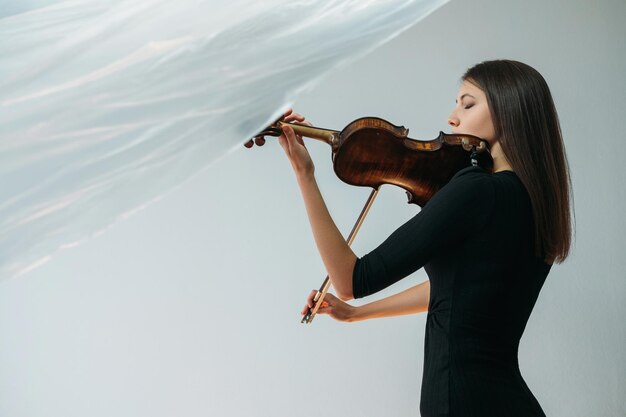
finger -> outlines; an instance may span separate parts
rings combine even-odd
[[[279,144],[280,144],[289,160],[291,160],[293,156],[293,144],[292,146],[293,140],[288,135],[284,134],[279,137]]]
[[[291,127],[287,126],[283,126],[282,129],[282,134],[279,138],[279,143],[281,139],[282,138],[287,148],[289,148],[291,144],[291,137],[293,134],[293,130]]]
[[[331,314],[332,312],[332,307],[322,307],[318,309],[317,314]]]
[[[289,108],[283,113],[284,117],[296,115],[298,116],[302,116],[299,114],[294,112],[293,108]]]
[[[284,133],[284,135],[288,138],[286,139],[290,142],[289,145],[290,147],[296,143],[306,147],[303,140],[301,135],[297,135],[291,126],[285,125],[284,124],[282,128]]]
[[[304,315],[308,312],[309,309],[313,308],[313,304],[314,304],[313,300],[315,296],[315,295],[318,291],[317,290],[313,290],[309,296],[307,303],[303,308],[301,314]],[[319,308],[325,308],[330,306],[328,302],[324,301],[322,301],[322,303]]]
[[[288,151],[288,145],[286,136],[283,134],[278,137],[278,141],[280,145],[288,155],[289,152]]]
[[[287,141],[290,141],[290,147],[292,143],[296,141],[296,136],[294,131],[292,127],[287,125],[283,125],[282,129],[283,133],[286,137]]]
[[[303,122],[305,119],[305,117],[301,115],[296,113],[293,113],[288,116],[285,116],[284,122],[292,121]]]

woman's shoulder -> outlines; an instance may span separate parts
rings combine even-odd
[[[492,183],[491,173],[480,167],[471,166],[462,169],[455,174],[452,178],[434,197],[435,202],[445,204],[453,204],[458,207],[474,204],[478,201],[485,203],[493,202],[494,192],[494,187]]]
[[[459,170],[452,178],[448,184],[448,186],[456,188],[466,188],[470,187],[475,188],[493,188],[492,184],[494,179],[493,174],[478,166],[471,166]]]
[[[514,171],[506,170],[493,173],[485,170],[479,167],[467,167],[457,172],[451,180],[441,191],[446,191],[441,197],[454,195],[474,204],[480,204],[484,206],[492,206],[505,207],[509,210],[513,210],[518,211],[523,210],[530,211],[530,198],[526,189],[520,178],[516,175]]]
[[[459,183],[467,185],[490,187],[497,187],[504,183],[521,184],[520,180],[517,176],[514,171],[506,170],[493,173],[486,170],[478,166],[471,166],[459,170],[453,177],[449,183]]]
[[[523,185],[517,175],[512,171],[502,171],[493,173],[478,166],[471,166],[459,170],[445,186],[435,195],[436,199],[448,203],[453,202],[457,204],[462,202],[466,205],[469,204],[479,204],[484,208],[488,206],[492,206],[498,199],[521,196],[526,196],[527,194]]]
[[[461,178],[465,180],[476,178],[488,178],[491,174],[483,168],[479,166],[470,166],[464,168],[460,170],[453,176],[451,181],[457,179]]]

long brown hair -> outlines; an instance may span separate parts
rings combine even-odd
[[[569,254],[572,237],[572,220],[570,199],[571,193],[571,179],[557,113],[548,85],[542,76],[534,68],[520,62],[508,60],[484,61],[467,70],[462,79],[476,85],[486,94],[496,135],[509,163],[529,193],[534,217],[534,232],[535,254],[545,259],[547,263],[563,262]]]

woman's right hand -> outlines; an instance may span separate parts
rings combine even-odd
[[[334,294],[327,293],[324,298],[321,305],[316,314],[329,314],[333,319],[344,322],[349,322],[354,321],[356,311],[358,307],[352,306],[342,301],[333,295]],[[304,307],[301,314],[305,315],[309,308],[313,308],[314,304],[314,298],[318,291],[313,289],[307,300],[307,303]]]

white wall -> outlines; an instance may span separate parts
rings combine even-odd
[[[347,324],[320,317],[310,326],[299,325],[299,311],[309,290],[318,286],[325,275],[312,240],[298,191],[280,147],[270,141],[265,147],[236,153],[211,167],[160,202],[85,245],[63,253],[32,273],[0,284],[0,417],[138,416],[286,416],[318,413],[328,416],[418,416],[425,315]],[[358,116],[374,115],[408,127],[413,138],[432,138],[442,129],[454,101],[460,75],[469,66],[486,59],[513,58],[536,66],[550,84],[560,116],[572,171],[576,216],[576,247],[566,263],[553,268],[529,322],[520,350],[521,372],[549,416],[620,416],[626,414],[625,314],[626,261],[623,257],[626,201],[622,123],[626,118],[625,1],[452,1],[412,29],[365,58],[338,71],[297,102],[295,108],[320,126],[339,129]],[[338,226],[348,233],[369,191],[344,185],[332,173],[329,150],[324,144],[311,143],[318,179]],[[389,187],[381,193],[354,246],[359,254],[370,250],[417,210],[406,204],[403,191]],[[389,294],[426,279],[422,270],[380,295]]]

